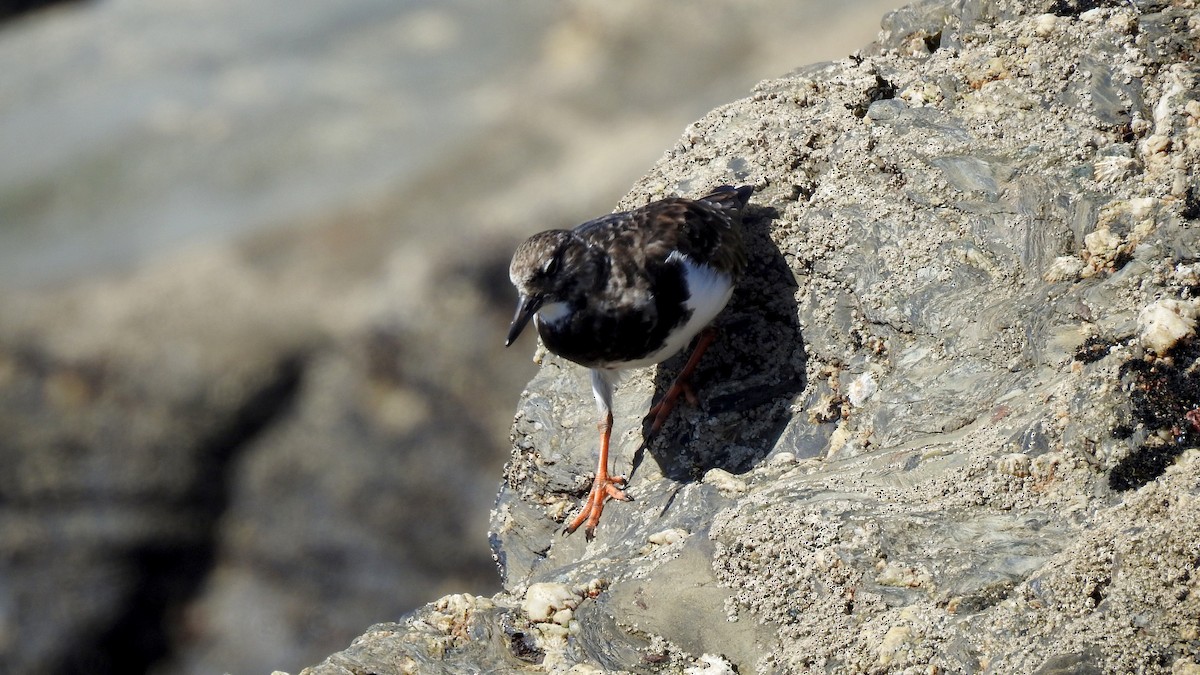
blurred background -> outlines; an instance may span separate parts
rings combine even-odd
[[[290,0],[115,0],[0,4],[0,673],[293,673],[344,647],[366,628],[449,592],[494,593],[500,588],[487,545],[487,520],[508,451],[508,427],[521,390],[533,373],[531,336],[507,351],[501,346],[515,300],[507,279],[507,260],[517,241],[537,230],[572,225],[608,211],[693,120],[720,104],[748,95],[755,82],[811,62],[844,57],[873,39],[881,17],[898,0],[568,1],[350,0],[333,4]]]

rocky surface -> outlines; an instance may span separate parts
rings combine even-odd
[[[523,394],[512,430],[513,451],[492,519],[492,541],[505,589],[491,598],[451,594],[396,623],[377,625],[308,673],[619,672],[756,673],[826,672],[1192,673],[1200,668],[1200,344],[1195,335],[1200,274],[1199,93],[1196,63],[1200,18],[1194,2],[921,2],[886,17],[879,43],[847,60],[801,68],[700,119],[629,194],[621,207],[734,182],[758,186],[748,226],[754,265],[718,324],[725,335],[697,372],[702,405],[676,414],[644,458],[634,457],[644,413],[679,361],[632,375],[618,390],[614,444],[619,471],[633,466],[630,503],[609,505],[594,542],[557,534],[584,492],[596,448],[594,412],[582,370],[541,352],[541,369]]]
[[[0,27],[0,673],[255,673],[298,669],[344,646],[369,624],[392,619],[451,591],[491,594],[501,587],[486,538],[517,394],[532,375],[531,341],[504,352],[503,338],[514,300],[505,271],[513,245],[534,229],[571,224],[603,212],[688,121],[762,77],[824,54],[843,54],[865,42],[886,0],[822,6],[778,0],[750,4],[589,0],[569,4],[363,1],[299,5],[289,0],[110,0],[59,5]]]

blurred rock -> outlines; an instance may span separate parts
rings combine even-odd
[[[4,557],[4,662],[13,672],[138,671],[166,653],[164,614],[193,594],[213,561],[219,518],[230,502],[230,469],[258,433],[289,413],[303,384],[305,359],[319,339],[314,325],[285,302],[262,306],[262,282],[224,254],[192,257],[125,281],[97,282],[49,297],[6,296],[0,303],[0,451],[5,467],[0,478]],[[110,644],[126,645],[122,658],[111,662]],[[61,648],[68,635],[76,650]]]
[[[436,265],[429,277],[453,292],[412,323],[381,311],[393,289],[387,284],[356,294],[328,289],[298,292],[304,283],[253,267],[253,257],[221,248],[203,256],[194,252],[119,280],[82,284],[62,292],[11,293],[0,300],[2,453],[5,544],[7,620],[45,641],[5,644],[6,662],[19,672],[137,672],[189,647],[165,667],[201,673],[212,662],[239,662],[247,669],[266,670],[279,658],[299,660],[317,643],[343,644],[373,619],[398,615],[450,588],[494,589],[495,574],[486,543],[486,514],[494,499],[503,436],[491,432],[526,373],[524,364],[498,358],[509,303],[493,303],[488,266],[470,274]],[[76,648],[60,649],[68,634]]]
[[[23,14],[37,10],[46,7],[67,2],[71,2],[76,0],[6,0],[0,3],[0,22],[9,21]]]
[[[880,42],[848,60],[802,68],[699,120],[622,202],[623,207],[732,182],[757,185],[749,227],[757,264],[718,323],[726,335],[698,370],[702,406],[677,413],[639,466],[640,422],[678,362],[630,375],[617,393],[615,451],[618,472],[637,467],[628,489],[636,501],[609,505],[594,542],[557,534],[585,491],[597,446],[583,369],[547,355],[524,395],[513,427],[513,449],[492,521],[493,546],[504,571],[505,590],[491,598],[449,596],[396,623],[378,625],[307,673],[560,672],[680,672],[724,655],[743,672],[1175,672],[1199,661],[1200,579],[1200,344],[1186,336],[1160,354],[1145,350],[1137,317],[1161,299],[1194,300],[1200,115],[1194,3],[1020,3],[926,1],[887,18]],[[557,583],[581,596],[566,623],[527,615],[521,602],[528,588]],[[1112,155],[1132,158],[1121,174],[1097,170]]]

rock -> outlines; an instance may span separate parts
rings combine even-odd
[[[289,412],[303,385],[305,355],[318,339],[312,325],[293,314],[296,308],[280,302],[266,310],[257,303],[260,281],[220,254],[162,267],[133,280],[92,284],[54,297],[5,296],[0,304],[0,452],[6,469],[0,471],[4,572],[0,590],[10,611],[0,613],[0,634],[31,636],[0,651],[6,667],[23,672],[53,671],[95,662],[104,642],[121,643],[133,636],[147,644],[168,640],[157,617],[167,606],[182,604],[202,580],[218,529],[218,520],[229,499],[225,478],[228,467],[242,457],[257,433]],[[127,652],[121,666],[133,672],[144,668],[143,654]],[[210,293],[223,299],[218,309],[208,301]],[[75,652],[60,650],[69,635]]]
[[[555,667],[577,664],[635,672],[699,669],[700,655],[720,653],[741,672],[1058,672],[1169,672],[1195,663],[1200,542],[1200,384],[1194,375],[1200,349],[1185,339],[1166,357],[1144,351],[1138,313],[1156,301],[1192,302],[1191,261],[1200,257],[1194,207],[1200,144],[1190,140],[1186,91],[1196,90],[1196,41],[1179,38],[1179,26],[1194,27],[1195,6],[1158,6],[1148,15],[1130,4],[925,1],[889,16],[880,43],[848,60],[807,67],[759,85],[751,97],[717,109],[695,124],[618,206],[625,207],[730,182],[757,185],[747,224],[753,269],[717,323],[725,335],[696,371],[702,406],[677,413],[647,451],[654,463],[635,456],[642,416],[680,361],[629,376],[617,393],[615,461],[633,464],[628,490],[636,501],[609,505],[593,542],[556,534],[575,507],[595,450],[592,406],[582,370],[549,355],[522,397],[513,430],[513,448],[493,518],[493,545],[507,588],[494,601],[547,581],[569,585],[602,575],[609,585],[578,610]],[[412,659],[439,669],[491,670],[545,648],[495,615],[476,615],[471,640],[443,658],[430,649],[421,625],[428,607],[305,673],[396,672],[395,660]],[[675,527],[691,534],[667,556],[643,545],[651,535]],[[1096,170],[1103,158],[1123,153],[1139,158],[1125,181]],[[735,476],[745,490],[719,490],[710,484],[714,469]],[[939,95],[897,97],[933,83]],[[832,403],[854,383],[854,406]],[[788,466],[766,460],[784,453],[803,460]],[[1090,261],[1088,271],[1062,262],[1067,256]]]
[[[733,667],[726,659],[718,655],[704,654],[699,657],[699,663],[684,669],[684,675],[735,675],[737,671]]]
[[[557,623],[563,623],[556,620],[557,613],[566,610],[573,609],[578,603],[578,598],[572,590],[564,584],[548,582],[534,583],[526,590],[524,602],[521,607],[523,613],[533,622],[540,622],[553,621]]]
[[[1035,18],[1034,32],[1039,37],[1047,37],[1053,33],[1058,18],[1053,14],[1043,14]]]
[[[1193,303],[1172,299],[1160,299],[1142,309],[1138,318],[1141,333],[1140,337],[1143,345],[1164,356],[1182,340],[1191,336],[1195,332],[1197,309]]]
[[[176,257],[127,277],[79,284],[65,290],[11,293],[0,296],[0,398],[3,516],[5,571],[0,589],[23,609],[6,617],[40,637],[2,655],[5,663],[20,671],[47,671],[53,664],[108,663],[110,645],[125,645],[123,667],[136,672],[179,637],[168,618],[178,616],[199,645],[185,662],[238,658],[266,673],[280,657],[296,663],[309,647],[300,625],[345,643],[378,616],[397,616],[429,598],[439,582],[493,593],[495,584],[483,517],[493,500],[495,474],[462,472],[462,466],[485,466],[500,450],[484,442],[486,418],[466,412],[482,400],[477,378],[518,380],[459,347],[478,342],[442,339],[443,358],[457,358],[475,374],[439,381],[440,362],[396,347],[425,337],[426,324],[401,325],[368,309],[346,321],[356,301],[343,292],[335,303],[326,292],[292,295],[234,251],[219,248]],[[480,290],[468,283],[457,297],[464,327],[470,319],[503,323],[505,311],[479,313]],[[315,600],[332,591],[355,600],[332,612]],[[438,448],[439,453],[396,452],[421,443]],[[463,537],[476,541],[474,555],[463,554]],[[469,404],[456,388],[473,389]],[[461,494],[437,489],[452,484]]]

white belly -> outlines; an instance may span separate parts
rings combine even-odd
[[[675,252],[669,256],[668,261],[677,260],[681,262],[685,271],[690,296],[685,304],[692,312],[685,325],[677,329],[667,337],[666,343],[658,350],[646,357],[637,361],[622,364],[621,368],[638,368],[660,363],[682,350],[702,330],[709,325],[712,321],[726,305],[732,294],[733,288],[732,277],[707,266],[699,264],[682,254]]]

